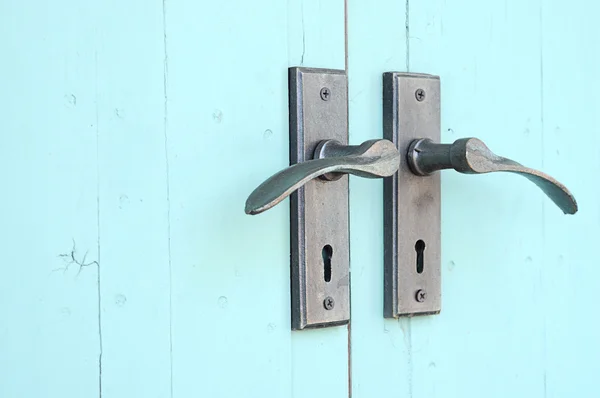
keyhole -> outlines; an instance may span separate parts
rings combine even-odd
[[[322,254],[324,265],[324,278],[325,282],[330,282],[331,280],[331,274],[332,270],[331,265],[331,259],[333,254],[333,250],[331,246],[329,245],[325,245],[322,250]]]
[[[422,240],[418,240],[415,245],[415,249],[417,254],[416,259],[416,269],[417,273],[421,274],[423,272],[424,268],[424,251],[426,246],[424,241]]]

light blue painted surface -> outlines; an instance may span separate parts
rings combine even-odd
[[[303,65],[344,69],[345,61],[343,1],[325,3],[317,0],[210,3],[192,1],[142,2],[80,2],[64,0],[57,2],[37,1],[35,6],[7,0],[0,5],[0,41],[3,58],[0,82],[2,194],[0,313],[0,397],[195,397],[344,397],[348,395],[348,334],[346,326],[303,333],[290,332],[289,253],[289,209],[284,205],[256,218],[244,214],[245,197],[266,177],[288,164],[287,67]]]
[[[2,54],[0,65],[0,164],[2,187],[0,198],[0,251],[2,255],[0,285],[0,396],[8,398],[58,396],[87,397],[97,394],[99,382],[98,268],[93,262],[98,259],[97,182],[95,28],[92,22],[95,8],[71,1],[39,2],[35,8],[27,3],[2,1],[0,5],[0,47]],[[88,264],[78,276],[79,265],[72,261]]]
[[[345,68],[343,1],[306,0],[212,3],[188,1],[79,2],[62,0],[31,5],[10,1],[0,3],[0,76],[2,197],[0,307],[0,397],[193,397],[348,397],[348,328],[293,332],[289,331],[289,211],[286,203],[254,218],[243,214],[244,199],[260,181],[288,164],[287,66]],[[572,189],[582,209],[575,217],[565,217],[526,180],[510,175],[465,176],[450,172],[443,173],[443,310],[439,316],[394,321],[382,319],[382,182],[351,177],[351,253],[352,271],[351,384],[353,397],[566,397],[594,397],[600,350],[594,313],[600,273],[592,254],[600,232],[597,178],[600,168],[598,79],[592,74],[600,68],[596,4],[588,1],[507,1],[495,3],[446,1],[418,2],[382,1],[377,4],[348,0],[348,50],[350,141],[354,144],[381,136],[381,73],[394,70],[440,74],[442,86],[442,139],[447,142],[466,135],[482,138],[493,150],[554,175]]]
[[[568,5],[569,13],[565,13],[565,4],[557,1],[546,3],[541,13],[543,62],[544,166],[565,176],[579,174],[571,179],[585,212],[576,219],[570,220],[567,239],[560,229],[563,222],[557,214],[545,209],[544,263],[550,270],[543,274],[546,336],[545,334],[547,386],[549,397],[573,396],[578,393],[582,396],[597,396],[598,359],[600,355],[600,344],[598,340],[599,319],[594,315],[597,311],[600,271],[597,265],[595,250],[600,236],[600,214],[598,176],[600,169],[600,80],[596,74],[600,69],[600,28],[597,21],[600,5],[579,0]],[[583,88],[580,99],[573,97],[573,89]],[[570,287],[561,294],[555,294],[565,287]]]
[[[376,10],[350,0],[349,8],[350,139],[355,142],[365,139],[370,124],[371,135],[380,135],[380,89],[373,89],[383,69],[407,70],[398,53],[403,51],[411,71],[441,75],[442,139],[448,143],[459,137],[476,136],[484,140],[494,151],[545,171],[563,181],[575,194],[581,207],[577,216],[565,216],[528,181],[513,175],[468,176],[446,171],[442,178],[443,305],[441,315],[397,321],[382,321],[379,315],[382,304],[380,190],[358,179],[351,179],[352,272],[352,384],[354,397],[526,397],[597,397],[596,379],[600,346],[597,340],[596,297],[600,275],[593,252],[600,233],[597,175],[600,171],[598,140],[599,79],[594,75],[600,68],[596,3],[590,2],[440,1],[408,3],[408,50],[403,25],[407,19],[397,11],[396,25],[386,25],[384,36],[371,21],[384,21],[397,6],[394,2]]]
[[[410,372],[409,353],[406,343],[408,338],[403,332],[401,323],[383,320],[383,181],[358,178],[350,176],[351,272],[351,329],[352,343],[351,356],[353,397],[408,397],[409,389],[401,380]],[[382,1],[376,6],[371,3],[359,0],[349,0],[348,5],[348,60],[349,82],[349,136],[351,144],[358,144],[366,140],[382,137],[382,74],[387,71],[405,71],[406,59],[406,48],[404,18],[406,7],[404,3],[396,0]]]
[[[164,102],[164,55],[163,4],[136,0],[122,4],[118,1],[102,1],[95,15],[97,31],[96,64],[97,69],[98,155],[100,266],[102,349],[102,397],[144,396],[149,397],[169,397],[171,388],[169,255],[168,248],[168,206],[165,153]]]
[[[185,1],[167,4],[167,48],[168,52],[167,105],[168,152],[170,171],[171,244],[173,287],[173,387],[175,396],[278,397],[284,396],[315,397],[315,385],[319,385],[318,396],[347,397],[347,334],[345,326],[308,333],[290,333],[289,262],[289,206],[280,206],[256,217],[247,216],[243,210],[247,195],[268,176],[289,164],[287,102],[287,67],[299,63],[344,68],[343,2],[322,6],[319,18],[314,17],[319,2],[304,1],[304,5],[290,4],[274,0],[260,3],[238,1],[233,3]],[[320,24],[320,18],[330,19],[329,24]]]

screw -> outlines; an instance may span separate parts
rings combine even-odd
[[[423,289],[419,289],[416,293],[416,295],[415,297],[417,302],[423,302],[426,300],[427,296],[427,292]]]
[[[327,101],[329,100],[331,93],[329,89],[330,88],[324,87],[320,90],[320,96],[322,100]]]
[[[416,96],[417,101],[422,102],[425,98],[425,92],[423,89],[419,88],[420,89],[417,89],[415,93],[415,98]]]
[[[331,297],[329,296],[324,299],[323,303],[326,310],[330,310],[334,308],[334,299]]]

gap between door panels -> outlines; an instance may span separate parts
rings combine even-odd
[[[382,73],[386,71],[410,71],[410,58],[409,53],[410,27],[409,20],[410,0],[391,0],[386,4],[380,4],[374,10],[365,3],[365,10],[359,10],[363,3],[358,0],[344,0],[344,42],[345,70],[348,80],[347,89],[348,107],[361,94],[371,94],[365,105],[374,113],[367,116],[368,122],[366,126],[353,126],[350,122],[351,108],[348,113],[349,145],[369,139],[382,137],[382,124],[369,123],[382,118]],[[352,294],[352,270],[359,267],[356,258],[361,256],[353,256],[352,228],[349,233],[350,245],[350,320],[347,326],[348,350],[347,356],[348,368],[348,396],[351,398],[353,394],[353,378],[352,333],[354,316]],[[355,48],[353,54],[368,65],[359,71],[359,75],[350,80],[349,55],[349,15],[352,10],[355,27],[353,32],[360,35],[367,33],[369,37],[355,37],[353,41]],[[377,272],[383,272],[383,246],[373,248],[372,253],[382,253],[380,260],[365,265],[365,269],[375,272],[371,264],[382,268]],[[380,312],[371,315],[383,319],[383,296],[373,298],[374,302],[381,303],[380,307],[370,306],[369,311],[375,310]],[[352,186],[363,183],[354,179],[349,180],[350,197],[352,197]],[[375,293],[383,292],[383,279],[374,281],[380,285]],[[397,24],[391,22],[404,19],[404,25],[396,29]],[[349,214],[349,225],[357,224],[353,217]],[[383,228],[383,219],[374,224]],[[354,137],[353,131],[365,136]],[[383,210],[373,216],[382,216]],[[348,211],[352,214],[352,203]],[[362,30],[357,30],[360,25],[364,26]],[[356,92],[352,98],[350,95],[352,91]],[[358,49],[361,54],[356,54]]]
[[[350,319],[347,326],[347,341],[348,339],[347,347],[347,366],[348,388],[348,394],[349,398],[352,398],[352,365],[351,348],[352,312],[352,303],[351,294],[352,288],[351,265],[352,259],[350,255],[349,280],[349,293]],[[348,0],[344,0],[344,66],[347,79],[348,77]],[[349,83],[346,86],[346,96],[348,102],[349,100]],[[349,112],[347,112],[347,125],[349,130]],[[348,214],[350,211],[348,208]],[[351,250],[349,245],[349,250]],[[350,217],[350,214],[347,215]],[[351,233],[350,229],[349,233]]]
[[[289,0],[287,6],[288,52],[288,67],[320,68],[346,71],[345,17],[345,0],[334,1],[316,0]],[[348,351],[349,347],[347,337],[349,330],[346,324],[330,328],[321,328],[305,331],[291,332],[291,396],[299,397],[318,396],[346,397],[348,385]],[[335,274],[335,262],[331,267]]]

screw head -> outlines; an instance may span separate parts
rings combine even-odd
[[[422,302],[426,301],[427,296],[427,292],[423,289],[419,289],[416,293],[415,298],[417,302]]]
[[[425,91],[422,89],[420,88],[415,91],[415,98],[418,100],[416,101],[422,102],[425,98]]]
[[[333,298],[329,296],[324,299],[323,303],[326,310],[330,310],[334,308],[335,303]]]
[[[329,89],[330,88],[324,87],[320,90],[320,96],[322,100],[327,101],[329,100],[331,93]]]

